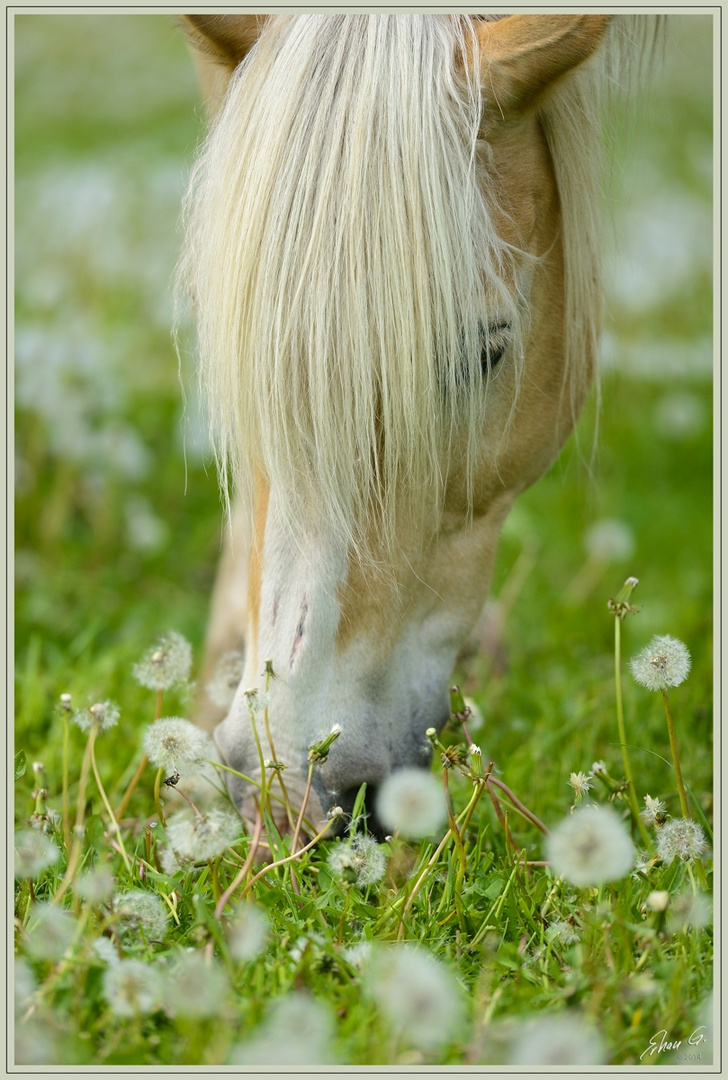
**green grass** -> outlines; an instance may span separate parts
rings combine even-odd
[[[165,16],[20,16],[16,22],[17,71],[16,662],[16,747],[28,763],[15,785],[18,829],[35,813],[63,814],[64,724],[58,696],[69,691],[78,706],[111,698],[121,705],[120,723],[97,739],[99,777],[115,808],[135,771],[158,703],[132,676],[132,665],[158,636],[172,627],[190,639],[198,665],[221,529],[217,481],[198,429],[192,359],[182,361],[190,421],[183,425],[168,287],[178,243],[176,221],[184,171],[199,135],[199,104],[185,46]],[[246,963],[231,956],[229,933],[244,882],[221,918],[215,905],[249,853],[250,839],[240,835],[222,858],[169,876],[157,861],[165,842],[153,795],[155,769],[148,768],[129,805],[122,834],[134,871],[111,849],[108,816],[91,775],[82,809],[84,866],[108,866],[118,882],[170,900],[164,940],[119,940],[120,951],[158,972],[162,1007],[123,1018],[104,994],[110,963],[91,951],[96,940],[117,941],[118,916],[107,901],[84,902],[74,880],[58,905],[75,913],[75,942],[48,958],[34,954],[31,886],[18,880],[16,915],[20,979],[33,972],[32,998],[19,991],[19,1061],[101,1065],[222,1065],[246,1053],[270,1061],[265,1045],[240,1050],[245,1040],[269,1038],[280,1047],[276,1024],[298,1033],[300,1060],[373,1064],[502,1064],[517,1045],[539,1048],[545,1036],[518,1026],[529,1018],[567,1016],[599,1026],[605,1060],[615,1065],[708,1063],[707,1045],[686,1046],[712,986],[710,926],[685,927],[674,915],[698,868],[647,860],[640,871],[593,888],[571,886],[542,866],[523,867],[544,858],[541,833],[511,809],[507,833],[485,791],[463,836],[465,861],[452,841],[431,867],[402,924],[398,913],[435,848],[428,841],[383,844],[388,869],[382,881],[360,890],[329,869],[327,839],[296,862],[294,892],[288,866],[270,871],[245,894],[265,913],[271,929],[262,952]],[[638,251],[630,228],[619,239],[609,329],[614,364],[604,374],[597,458],[589,465],[595,409],[589,406],[578,434],[546,477],[522,497],[503,531],[492,594],[507,616],[482,653],[455,677],[483,713],[483,725],[471,732],[498,777],[550,828],[568,815],[574,796],[567,779],[601,759],[618,781],[623,775],[614,704],[613,622],[606,605],[630,574],[640,579],[632,601],[641,609],[622,624],[624,709],[636,793],[665,799],[670,815],[680,816],[661,699],[633,683],[625,662],[658,633],[685,641],[694,662],[688,681],[670,693],[684,778],[695,798],[693,816],[712,822],[712,396],[702,357],[712,318],[710,232],[680,233],[681,219],[709,216],[710,90],[708,18],[682,16],[623,172],[616,222],[663,221]],[[433,1001],[464,1000],[461,1015],[443,1042],[427,1048],[420,1033],[397,1032],[372,966],[345,951],[359,942],[394,943],[417,941],[456,975],[458,991],[434,981]],[[189,1017],[176,1004],[167,972],[181,948],[205,956],[224,983],[214,1016]],[[632,539],[632,552],[597,561],[586,552],[587,530],[601,519],[617,519]],[[86,739],[73,723],[68,731],[70,812],[75,815]],[[31,884],[38,902],[54,898],[68,869],[68,850],[63,854]],[[327,1011],[301,1020],[269,1014],[291,995],[309,994]],[[643,1054],[654,1034],[663,1029],[702,1059]],[[460,814],[476,788],[456,767],[448,772],[454,811]],[[190,714],[185,693],[167,692],[163,715]],[[668,889],[672,904],[664,915],[646,906],[649,894]],[[45,765],[46,804],[37,804],[37,761]],[[642,290],[623,284],[643,257]],[[165,806],[184,803],[179,793],[164,791]],[[604,803],[608,790],[597,784],[589,794]],[[456,723],[444,741],[464,741]]]

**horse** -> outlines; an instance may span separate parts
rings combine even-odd
[[[572,431],[594,378],[600,319],[600,198],[604,93],[630,54],[643,55],[652,37],[648,16],[589,14],[436,15],[380,14],[202,15],[181,16],[211,118],[209,132],[194,165],[184,208],[185,236],[177,279],[196,320],[201,381],[211,414],[216,459],[230,524],[213,596],[202,683],[234,651],[242,657],[237,692],[223,711],[208,702],[202,716],[229,768],[229,791],[245,822],[252,825],[265,756],[286,764],[286,792],[299,807],[304,799],[309,747],[332,730],[339,734],[314,774],[306,815],[317,829],[335,805],[349,814],[363,782],[370,796],[395,769],[429,766],[432,750],[427,729],[441,730],[448,719],[453,666],[486,603],[500,529],[516,497],[545,472]],[[265,702],[268,746],[261,752],[251,714]]]

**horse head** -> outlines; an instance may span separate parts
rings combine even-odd
[[[265,758],[286,763],[285,785],[294,803],[303,799],[309,747],[338,724],[341,732],[316,770],[307,810],[314,827],[334,804],[349,810],[362,782],[374,789],[395,769],[430,762],[428,731],[446,723],[453,664],[487,599],[499,531],[516,496],[545,472],[573,428],[590,381],[598,333],[599,273],[596,235],[603,58],[612,29],[609,16],[540,14],[485,18],[454,15],[202,15],[185,17],[214,119],[191,180],[181,277],[197,320],[202,377],[210,407],[224,492],[235,485],[232,537],[215,593],[209,660],[242,643],[245,651],[243,679],[214,737],[233,775],[229,788],[245,819],[255,818],[255,785]]]

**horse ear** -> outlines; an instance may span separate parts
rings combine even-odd
[[[563,75],[590,57],[599,46],[611,18],[607,15],[586,15],[533,14],[507,16],[496,21],[476,21],[474,27],[480,49],[482,79],[485,91],[492,95],[503,115],[522,112],[533,106],[542,93]]]
[[[195,49],[229,68],[234,68],[242,60],[258,39],[267,15],[258,15],[193,14],[180,16],[183,28],[190,43]]]

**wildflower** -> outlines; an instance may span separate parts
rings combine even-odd
[[[670,907],[670,913],[668,917],[668,928],[672,933],[686,932],[688,928],[701,929],[711,924],[712,918],[710,901],[703,892],[694,893],[690,890],[677,895]]]
[[[167,909],[163,901],[155,894],[137,889],[131,889],[115,893],[113,897],[113,904],[116,912],[120,917],[118,925],[122,938],[128,940],[135,940],[141,933],[146,940],[164,941],[167,930]]]
[[[107,730],[117,725],[120,715],[120,708],[117,703],[107,700],[92,705],[87,708],[76,711],[71,719],[83,732],[89,732],[93,727],[102,732]]]
[[[326,1004],[303,993],[293,993],[272,1005],[263,1023],[252,1038],[246,1042],[233,1047],[228,1062],[235,1065],[306,1066],[331,1063],[330,1047],[334,1032],[334,1020],[331,1010]]]
[[[648,794],[644,796],[645,807],[641,812],[641,816],[647,824],[655,826],[661,826],[665,821],[667,816],[666,805],[663,801],[658,798],[653,798]]]
[[[348,841],[340,842],[331,848],[326,862],[334,874],[353,884],[363,887],[377,882],[383,877],[386,865],[385,857],[378,843],[372,837],[364,835],[355,835]]]
[[[33,904],[26,949],[35,959],[55,961],[63,957],[70,947],[75,934],[76,925],[75,920],[70,912],[47,902],[41,902]]]
[[[590,780],[593,778],[591,773],[588,774],[571,772],[568,782],[574,790],[575,794],[577,800],[581,800],[591,788]]]
[[[243,674],[245,659],[244,651],[235,650],[223,654],[218,662],[212,679],[206,686],[207,694],[214,703],[222,708],[228,708],[232,702]]]
[[[558,825],[546,839],[546,855],[555,873],[578,886],[596,885],[623,877],[630,871],[634,858],[634,847],[626,829],[617,815],[610,807],[590,805],[577,810]]]
[[[559,1015],[545,1017],[522,1023],[512,1041],[511,1053],[508,1059],[508,1064],[525,1067],[536,1067],[566,1065],[575,1066],[602,1065],[607,1059],[603,1041],[598,1031],[579,1016],[563,1013]]]
[[[392,831],[398,830],[403,836],[415,839],[432,835],[443,825],[448,817],[442,787],[431,773],[419,769],[407,768],[391,773],[380,787],[376,803],[377,814],[383,826]]]
[[[606,774],[608,770],[604,761],[600,760],[592,763],[591,770],[592,775],[596,776],[600,774]]]
[[[197,814],[181,812],[173,817],[166,826],[166,837],[175,855],[182,864],[189,864],[209,861],[218,857],[239,838],[242,830],[240,817],[227,810],[219,808],[212,808],[204,814]]]
[[[659,828],[657,835],[657,849],[659,857],[666,863],[670,863],[675,857],[679,857],[682,861],[688,861],[694,858],[698,858],[706,849],[705,837],[701,825],[687,818],[676,818],[667,822]]]
[[[260,907],[252,903],[248,903],[241,907],[228,929],[228,936],[230,952],[234,959],[240,962],[247,962],[259,956],[264,950],[270,926],[268,919]]]
[[[216,962],[208,962],[201,952],[193,950],[189,952],[180,952],[164,979],[164,1000],[165,1008],[172,1016],[199,1019],[218,1015],[226,1000],[228,994],[229,984],[224,972]]]
[[[668,635],[654,637],[648,646],[630,661],[630,665],[633,677],[638,684],[650,690],[663,690],[669,687],[679,686],[687,678],[691,665],[690,653],[684,643],[677,639]]]
[[[15,834],[15,877],[21,879],[35,879],[46,869],[57,861],[60,857],[61,852],[56,843],[39,830],[31,829],[25,829]]]
[[[365,991],[376,1003],[382,1016],[386,1017],[398,1035],[413,1044],[426,1049],[438,1046],[452,1037],[460,1025],[463,1011],[459,987],[456,979],[449,969],[426,950],[418,946],[405,945],[380,950],[374,955],[367,972]]]
[[[97,905],[110,899],[113,892],[115,881],[114,877],[106,867],[101,866],[82,874],[75,885],[75,890],[79,897],[93,905]]]
[[[179,633],[171,631],[157,642],[133,668],[133,676],[144,687],[154,690],[163,690],[188,681],[192,663],[192,650],[188,641]]]
[[[170,774],[177,772],[183,775],[198,773],[203,770],[207,760],[215,758],[215,747],[209,735],[187,720],[173,717],[159,720],[147,728],[144,743],[144,750],[150,761]]]
[[[270,704],[270,695],[261,692],[255,688],[250,688],[243,691],[249,710],[255,713],[263,712]]]
[[[108,966],[103,975],[103,994],[114,1013],[121,1017],[130,1017],[152,1013],[161,1008],[163,996],[162,989],[162,981],[156,968],[149,964],[133,958],[126,958]]]
[[[587,531],[584,538],[587,553],[593,559],[603,563],[623,561],[630,557],[634,549],[634,535],[631,529],[623,522],[617,519],[605,518],[594,523]]]

